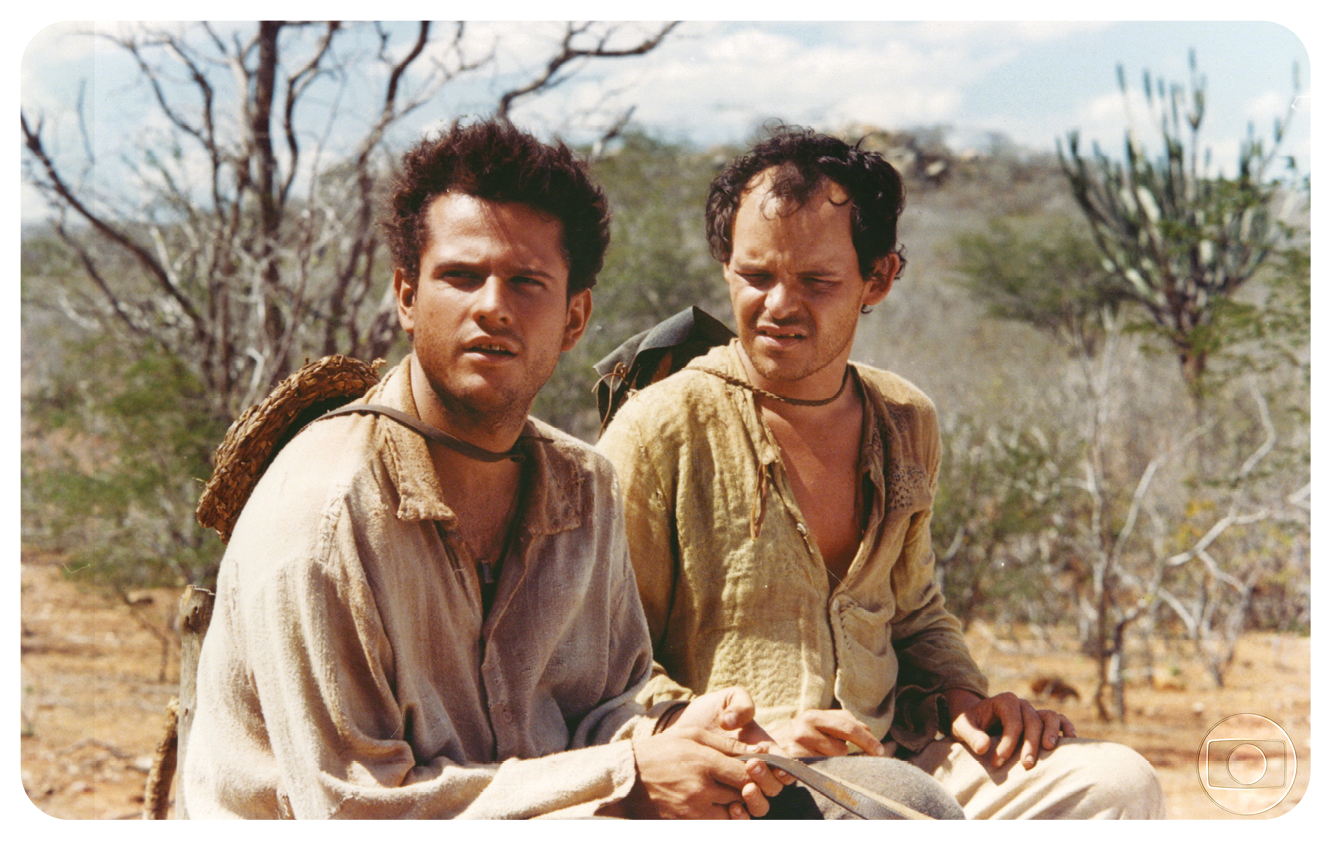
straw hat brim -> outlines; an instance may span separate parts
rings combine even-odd
[[[203,490],[195,515],[202,526],[215,529],[223,541],[228,541],[240,513],[258,481],[277,453],[304,425],[330,410],[346,404],[363,395],[380,380],[377,371],[383,360],[367,363],[350,357],[335,355],[308,362],[276,387],[262,402],[248,409],[234,421],[214,455],[214,473]]]

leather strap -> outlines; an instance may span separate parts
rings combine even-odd
[[[411,429],[429,440],[443,445],[469,458],[485,462],[497,462],[506,460],[521,461],[527,457],[523,447],[528,443],[537,442],[548,443],[551,439],[526,434],[522,435],[510,450],[502,452],[491,451],[462,440],[401,411],[380,404],[352,404],[332,410],[320,416],[316,421],[340,415],[363,413],[375,414],[387,417]]]

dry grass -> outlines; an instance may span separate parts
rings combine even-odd
[[[1171,819],[1225,819],[1237,817],[1216,806],[1201,785],[1197,757],[1209,730],[1228,716],[1244,713],[1261,715],[1279,724],[1294,742],[1298,765],[1295,785],[1284,802],[1259,817],[1268,818],[1283,815],[1299,803],[1307,788],[1311,769],[1310,709],[1310,638],[1279,634],[1248,634],[1240,642],[1224,688],[1215,688],[1202,665],[1188,658],[1186,645],[1156,646],[1154,680],[1141,673],[1126,689],[1126,722],[1099,722],[1092,695],[1096,686],[1094,662],[1076,653],[1074,642],[1065,634],[998,633],[982,625],[972,627],[967,636],[975,657],[991,681],[991,692],[1012,691],[1030,698],[1032,681],[1041,675],[1058,676],[1078,690],[1081,698],[1046,702],[1072,719],[1080,736],[1114,741],[1129,745],[1148,759],[1160,774]]]

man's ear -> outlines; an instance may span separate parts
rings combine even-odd
[[[593,308],[590,289],[584,289],[570,296],[567,309],[564,339],[561,350],[565,352],[571,350],[577,343],[586,330]]]
[[[414,301],[416,293],[416,281],[408,276],[405,270],[399,267],[394,270],[393,283],[400,325],[408,335],[412,335],[414,330]]]
[[[887,296],[900,269],[901,263],[899,254],[892,252],[879,259],[874,265],[869,276],[866,280],[866,291],[862,306],[867,307],[875,306]]]

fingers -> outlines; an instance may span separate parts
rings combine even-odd
[[[973,722],[971,716],[975,714],[975,707],[971,710],[956,719],[952,724],[953,737],[965,744],[976,756],[983,756],[988,752],[991,745],[991,739],[987,733]]]
[[[1075,738],[1076,734],[1075,727],[1070,719],[1059,713],[1059,718],[1061,721],[1061,729],[1062,735],[1071,738]]]
[[[782,752],[776,740],[763,728],[754,722],[750,722],[741,728],[735,736],[739,741],[752,746],[759,752]]]
[[[801,727],[789,733],[789,752],[794,756],[842,756],[848,754],[848,747],[844,741],[830,736],[817,729],[810,727]]]
[[[984,756],[993,742],[988,732],[997,726],[1000,737],[993,754],[994,768],[1002,767],[1020,748],[1019,758],[1022,766],[1028,769],[1037,764],[1040,750],[1051,750],[1056,747],[1063,736],[1074,737],[1076,732],[1072,722],[1060,713],[1052,710],[1036,710],[1030,702],[1011,693],[1004,693],[984,700],[969,709],[953,723],[953,735],[979,756]]]
[[[757,784],[753,782],[745,783],[740,792],[748,815],[754,817],[763,817],[769,811],[770,807],[766,796]]]
[[[673,732],[677,735],[718,751],[729,756],[740,756],[753,753],[762,752],[759,746],[747,744],[734,737],[718,731],[693,727],[686,727]]]
[[[755,704],[750,694],[742,687],[736,686],[708,693],[694,698],[674,720],[673,724],[730,730],[739,730],[752,722],[756,709]]]
[[[1040,714],[1027,701],[1020,701],[1020,707],[1024,727],[1020,760],[1023,767],[1030,769],[1035,765],[1044,732],[1045,723]]]
[[[763,786],[771,787],[773,796],[780,791],[781,787],[769,770],[759,760],[751,760],[743,764],[731,759],[718,758],[722,760],[712,764],[709,775],[720,792],[733,796],[734,792],[739,793],[743,803],[731,803],[727,808],[731,819],[737,819],[736,807],[747,817],[762,817],[770,809]]]
[[[810,711],[817,714],[810,716],[810,722],[822,733],[835,737],[843,746],[848,743],[857,747],[870,756],[882,756],[886,754],[886,749],[869,728],[844,710]]]
[[[722,691],[721,713],[718,717],[719,723],[722,728],[728,730],[737,730],[752,722],[756,709],[755,703],[746,689],[736,686]]]
[[[1000,735],[997,746],[994,751],[994,767],[1002,767],[1014,753],[1030,721],[1023,708],[1024,703],[1010,692],[994,696],[982,702],[970,711],[966,718],[978,712],[987,713],[978,724],[988,730],[994,726],[996,717]]]
[[[785,772],[772,768],[765,763],[756,759],[746,760],[745,766],[752,783],[757,785],[764,795],[768,797],[776,796],[788,782],[783,782],[782,777],[793,783],[793,778]]]
[[[860,748],[868,756],[886,756],[886,749],[868,728],[844,710],[807,710],[773,730],[773,736],[788,755],[795,756],[839,756],[848,754],[850,745]]]
[[[755,759],[745,760],[726,755],[727,751],[742,751],[750,747],[720,733],[695,727],[686,727],[678,730],[632,740],[638,781],[626,802],[627,813],[632,817],[744,818],[765,815],[769,810],[768,797],[780,792],[783,784],[765,764]]]
[[[1042,747],[1046,750],[1052,750],[1058,745],[1063,737],[1073,738],[1076,736],[1075,729],[1070,719],[1054,710],[1040,710],[1039,715],[1043,723]]]

